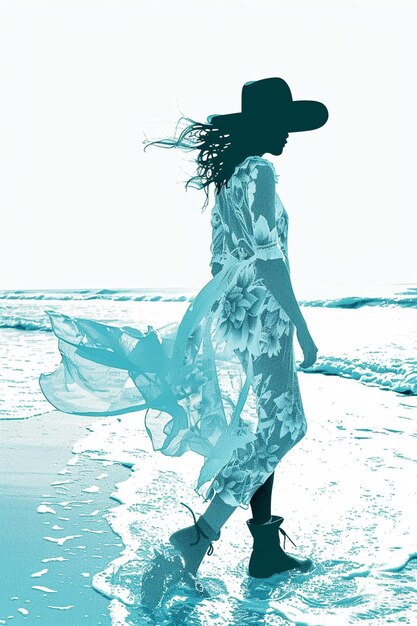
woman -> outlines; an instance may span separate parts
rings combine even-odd
[[[273,164],[263,157],[263,153],[281,154],[289,134],[321,127],[328,119],[327,107],[317,101],[294,101],[287,83],[279,77],[245,83],[242,90],[242,112],[208,117],[208,124],[193,123],[175,140],[149,142],[165,146],[199,150],[199,185],[207,190],[211,181],[216,185],[216,198],[212,213],[212,280],[199,292],[179,324],[172,323],[156,331],[149,325],[147,334],[130,327],[119,328],[48,312],[64,360],[56,371],[39,379],[45,397],[60,410],[86,415],[108,415],[146,408],[145,423],[155,450],[175,457],[190,449],[206,458],[195,491],[211,502],[201,516],[192,525],[174,532],[169,539],[173,552],[157,551],[143,574],[141,595],[144,605],[157,606],[167,586],[182,579],[193,582],[205,554],[210,554],[224,524],[239,506],[253,512],[247,524],[254,541],[248,573],[261,579],[294,568],[304,571],[311,567],[311,561],[286,554],[280,544],[279,531],[286,538],[281,516],[271,515],[271,494],[276,464],[306,433],[306,423],[295,367],[293,345],[294,328],[305,358],[300,367],[310,367],[316,360],[317,350],[295,298],[290,281],[287,245],[288,216],[275,191],[276,176]],[[250,385],[255,393],[258,418],[257,432],[241,417]],[[226,382],[232,377],[238,392],[234,396]]]

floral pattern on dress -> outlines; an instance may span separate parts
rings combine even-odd
[[[183,377],[181,383],[171,385],[171,388],[177,398],[180,399],[195,394],[207,381],[207,377],[197,365],[192,364],[183,366]]]
[[[233,205],[237,211],[241,210],[246,201],[246,189],[252,178],[252,174],[245,169],[246,168],[237,167],[227,185],[228,194]]]
[[[265,287],[255,281],[255,271],[253,265],[247,265],[237,275],[220,299],[214,315],[215,325],[215,337],[220,344],[225,341],[230,349],[244,351],[248,348],[252,354],[261,354],[261,323],[260,314],[267,291]]]
[[[217,204],[212,212],[211,217],[212,239],[210,248],[211,254],[211,259],[210,263],[211,267],[214,263],[223,263],[223,253],[224,231],[224,227],[218,211]]]
[[[262,214],[254,221],[254,228],[253,233],[255,242],[260,248],[263,247],[263,248],[271,246],[276,245],[277,238],[277,230],[276,226],[271,229],[269,227],[266,219]]]
[[[276,417],[281,424],[280,435],[282,437],[289,433],[293,442],[297,441],[306,431],[306,425],[301,398],[298,389],[298,385],[295,381],[289,389],[274,400],[278,410]]]
[[[283,334],[289,335],[290,319],[282,307],[272,295],[268,294],[263,311],[262,318],[262,330],[261,335],[262,351],[267,353],[270,357],[281,352],[281,344],[280,340]]]

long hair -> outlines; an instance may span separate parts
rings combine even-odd
[[[142,142],[147,144],[144,150],[150,145],[155,145],[165,148],[172,148],[176,147],[184,151],[199,150],[196,158],[197,166],[197,173],[188,180],[185,185],[186,191],[189,185],[198,189],[204,189],[206,197],[201,212],[204,212],[209,202],[209,186],[212,182],[218,195],[222,187],[230,178],[236,166],[251,154],[252,134],[249,128],[245,127],[240,123],[222,126],[215,122],[211,123],[201,123],[182,115],[177,124],[174,137],[164,138],[152,141],[146,140]],[[190,123],[180,132],[178,138],[176,135],[182,120]]]

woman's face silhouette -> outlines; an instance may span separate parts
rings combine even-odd
[[[261,119],[255,124],[244,130],[243,135],[252,149],[251,152],[254,154],[260,154],[269,153],[273,155],[281,155],[288,139],[289,133],[285,124],[279,124],[266,120]]]
[[[284,130],[278,130],[277,132],[271,133],[269,140],[268,152],[274,155],[279,155],[282,153],[285,146],[287,142],[287,139],[289,135],[288,131]]]

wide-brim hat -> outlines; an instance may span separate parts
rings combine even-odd
[[[313,100],[293,100],[289,86],[283,78],[273,77],[254,81],[249,81],[243,85],[241,99],[242,103],[240,112],[224,114],[213,114],[207,117],[208,123],[225,127],[229,127],[245,125],[256,125],[257,123],[276,124],[290,132],[296,132],[312,130],[319,128],[325,124],[328,118],[328,111],[325,105],[321,102]]]

